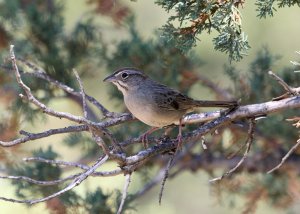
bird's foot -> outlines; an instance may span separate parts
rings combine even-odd
[[[147,131],[143,134],[140,136],[142,137],[140,137],[145,149],[148,148],[148,135],[157,130],[158,129],[160,128],[156,127],[152,127],[151,129]]]

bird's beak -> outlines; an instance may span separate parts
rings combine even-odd
[[[113,74],[107,77],[102,81],[106,82],[114,82],[118,79],[113,75],[115,74]]]

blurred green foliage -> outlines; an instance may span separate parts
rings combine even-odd
[[[36,180],[56,180],[60,178],[61,174],[61,170],[59,167],[50,165],[43,163],[38,162],[30,166],[26,165],[25,167],[20,167],[10,168],[11,174],[27,176]],[[45,197],[53,192],[58,191],[58,186],[53,187],[51,186],[41,186],[26,182],[13,181],[12,183],[16,186],[16,195],[22,198],[26,198],[27,194],[23,192],[25,191],[35,195],[38,193]],[[33,152],[33,156],[36,156],[48,159],[54,159],[58,157],[57,153],[53,151],[50,146],[45,152],[41,149]]]
[[[52,1],[46,2],[42,0],[34,1],[4,0],[0,5],[0,20],[1,26],[9,36],[10,43],[14,44],[16,48],[16,53],[23,58],[31,59],[37,63],[49,76],[76,89],[78,85],[72,71],[73,68],[77,68],[81,76],[91,75],[96,70],[97,66],[93,58],[99,50],[100,46],[101,36],[91,18],[80,19],[69,33],[65,31],[65,26],[63,15],[64,7],[61,1]],[[23,82],[29,83],[32,90],[42,102],[46,104],[49,102],[58,90],[45,81],[25,76]],[[26,116],[26,121],[31,121],[37,118],[33,116],[37,113],[34,109],[29,107],[18,99],[13,106],[18,106],[15,110],[19,111]],[[1,51],[0,57],[5,58],[7,55],[7,51]],[[43,93],[35,93],[41,90],[43,87]],[[22,93],[19,88],[16,94]],[[14,80],[9,84],[16,84]],[[25,72],[27,71],[25,66],[23,68]]]

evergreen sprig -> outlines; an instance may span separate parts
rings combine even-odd
[[[213,40],[216,50],[227,53],[229,56],[230,60],[240,60],[249,48],[250,47],[248,43],[247,38],[242,30],[241,19],[241,15],[239,11],[242,1],[233,1],[235,2],[227,1],[193,1],[187,2],[182,0],[172,1],[173,0],[165,1],[162,0],[155,2],[169,12],[170,10],[176,14],[169,18],[167,24],[162,27],[163,35],[166,40],[175,44],[177,48],[178,48],[184,52],[186,52],[196,45],[197,38],[203,33],[206,32],[210,33],[212,30],[216,30],[219,35],[215,38]]]
[[[213,40],[214,48],[219,51],[226,53],[230,60],[239,61],[246,55],[250,47],[248,42],[247,35],[243,30],[242,25],[242,15],[239,9],[243,6],[244,0],[230,1],[209,1],[195,0],[191,1],[181,0],[158,0],[155,2],[167,11],[167,12],[172,14],[169,18],[166,24],[161,27],[162,35],[168,42],[174,43],[177,48],[186,53],[193,47],[196,46],[196,43],[201,34],[215,30],[218,34]],[[257,0],[256,3],[258,15],[259,18],[265,18],[268,16],[273,16],[276,9],[275,4],[276,2],[279,8],[288,6],[289,7],[296,5],[300,6],[300,0],[269,0],[265,1],[261,0]]]

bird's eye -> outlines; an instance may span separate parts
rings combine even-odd
[[[124,80],[125,79],[129,76],[128,73],[124,72],[121,74],[121,76]]]

